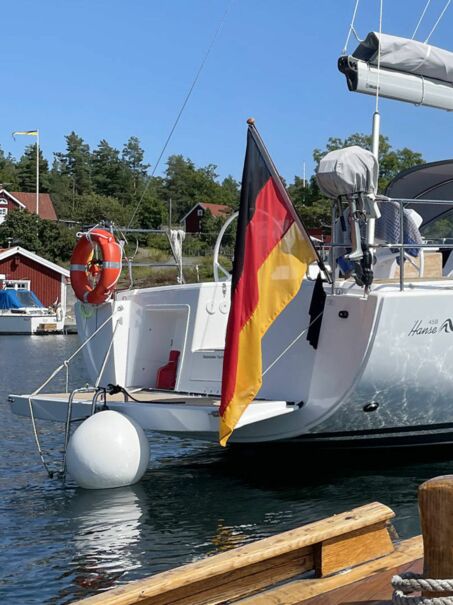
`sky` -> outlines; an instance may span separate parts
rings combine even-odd
[[[12,138],[11,131],[39,128],[43,153],[51,163],[55,152],[65,150],[65,136],[74,129],[93,149],[102,138],[120,150],[130,136],[138,136],[145,151],[145,160],[154,166],[214,34],[227,10],[223,25],[156,174],[162,174],[169,154],[183,154],[198,165],[217,164],[219,176],[241,177],[245,149],[246,119],[252,116],[281,174],[291,183],[295,175],[302,175],[304,162],[308,177],[313,171],[312,149],[325,147],[329,136],[345,137],[354,132],[370,133],[375,98],[349,92],[343,75],[338,72],[336,64],[346,40],[355,0],[45,0],[16,0],[2,5],[2,94],[0,98],[0,147],[19,158],[30,137]],[[382,133],[388,136],[394,148],[407,147],[422,153],[427,162],[453,157],[453,116],[448,113],[382,99],[381,106]],[[411,38],[427,0],[384,0],[383,32]],[[379,0],[360,0],[355,29],[361,37],[378,28]],[[429,40],[431,44],[452,50],[453,3]],[[447,0],[431,0],[416,38],[423,40],[432,28]],[[356,44],[353,37],[348,48],[352,51]]]

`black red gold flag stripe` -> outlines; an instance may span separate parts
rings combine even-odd
[[[262,364],[261,341],[268,328],[296,295],[300,288],[309,264],[319,259],[309,237],[299,219],[262,141],[253,123],[249,123],[246,154],[243,173],[232,281],[231,308],[228,321],[223,367],[219,436],[221,445],[225,445],[246,408],[255,397],[262,385]]]

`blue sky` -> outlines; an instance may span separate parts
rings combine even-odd
[[[64,135],[74,130],[94,148],[102,137],[120,149],[131,134],[140,138],[148,162],[154,164],[202,58],[230,0],[17,0],[2,5],[2,94],[0,98],[0,145],[18,158],[30,139],[26,137],[11,138],[12,130],[40,128],[43,152],[52,161],[52,152],[65,150]],[[199,165],[217,164],[219,175],[240,178],[244,154],[246,117],[253,116],[281,174],[291,181],[306,161],[308,175],[313,170],[312,149],[324,146],[329,136],[344,137],[353,132],[369,132],[374,98],[348,92],[344,78],[335,66],[344,44],[355,0],[233,0],[225,24],[165,155],[181,153]],[[388,135],[394,147],[407,146],[422,153],[430,161],[453,156],[453,116],[445,112],[382,100],[382,132]],[[427,0],[384,0],[383,32],[410,37]],[[378,27],[378,0],[361,0],[356,26],[361,38]],[[452,4],[429,42],[453,50],[451,35],[453,16]],[[445,0],[432,0],[418,37],[426,36],[445,4]]]

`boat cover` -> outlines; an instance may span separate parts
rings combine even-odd
[[[453,159],[419,165],[402,172],[391,181],[386,190],[386,195],[394,199],[435,200],[453,200]],[[412,203],[408,202],[405,207],[415,209],[423,218],[422,228],[438,218],[452,212],[453,208],[453,201],[451,206],[431,204]]]
[[[18,309],[28,307],[36,307],[43,308],[42,304],[33,292],[29,290],[2,289],[0,292],[0,309],[4,310],[13,309]]]
[[[359,193],[370,193],[375,194],[377,189],[378,173],[378,167],[377,160],[371,152],[358,146],[352,146],[327,153],[321,160],[317,172],[317,179],[319,187],[323,194],[330,198],[335,199],[340,196],[349,196]]]
[[[402,72],[428,77],[452,84],[453,80],[453,53],[448,51],[419,41],[376,32],[370,32],[354,51],[352,57],[377,66],[378,60],[378,50],[380,45],[380,66]]]

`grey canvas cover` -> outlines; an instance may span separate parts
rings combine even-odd
[[[323,194],[330,198],[335,199],[340,196],[349,196],[359,193],[370,193],[375,194],[377,189],[378,171],[378,165],[375,157],[371,152],[358,146],[352,146],[330,152],[321,159],[316,175],[319,187]]]
[[[378,50],[380,45],[380,65],[384,68],[427,77],[449,83],[453,83],[453,53],[449,51],[414,40],[381,33],[370,32],[354,51],[352,57],[377,66],[378,60]]]

